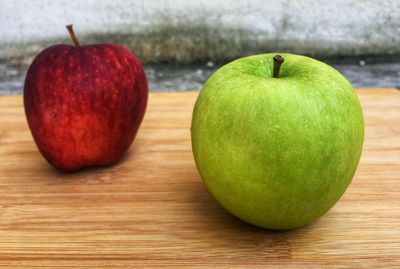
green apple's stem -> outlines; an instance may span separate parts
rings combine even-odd
[[[280,68],[282,64],[284,61],[284,57],[280,55],[275,55],[273,58],[274,62],[273,67],[273,78],[279,78],[279,74]]]
[[[73,25],[71,24],[69,25],[66,26],[66,27],[74,44],[77,47],[79,47],[79,43],[77,38],[73,30]]]

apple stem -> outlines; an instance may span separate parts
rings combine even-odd
[[[279,74],[280,68],[282,64],[284,61],[284,57],[280,55],[275,55],[273,58],[274,62],[273,69],[273,78],[279,78]]]
[[[73,25],[71,24],[69,25],[66,26],[66,27],[74,44],[76,47],[80,47],[78,46],[80,45],[76,36],[73,30]]]

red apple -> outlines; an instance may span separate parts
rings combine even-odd
[[[148,96],[148,84],[146,76],[139,60],[128,50],[118,44],[100,44],[80,46],[72,29],[72,25],[68,25],[68,29],[75,46],[61,44],[48,47],[35,58],[27,73],[24,89],[24,103],[27,120],[34,139],[39,150],[50,164],[61,171],[68,172],[77,170],[83,167],[109,165],[118,161],[128,149],[134,139],[145,113]]]

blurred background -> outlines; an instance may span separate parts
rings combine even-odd
[[[357,87],[400,87],[400,0],[299,0],[295,1],[283,0],[255,0],[249,1],[207,0],[149,0],[145,1],[109,0],[64,1],[54,0],[0,0],[0,94],[21,94],[26,72],[34,56],[50,45],[60,43],[71,43],[65,25],[72,23],[81,44],[100,43],[119,43],[127,47],[143,62],[150,84],[150,91],[178,91],[199,90],[208,77],[219,67],[230,60],[247,55],[271,52],[290,52],[308,55],[331,64],[340,71]]]

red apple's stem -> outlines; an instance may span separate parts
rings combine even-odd
[[[279,74],[280,68],[282,64],[284,61],[284,57],[280,55],[275,55],[273,58],[274,62],[273,69],[273,78],[279,78]]]
[[[73,30],[73,25],[71,24],[69,25],[66,26],[66,27],[74,44],[77,47],[79,47],[79,43],[77,38]]]

